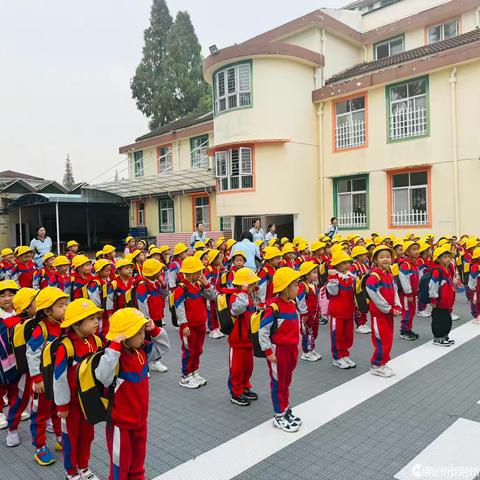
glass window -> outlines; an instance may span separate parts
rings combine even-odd
[[[134,176],[136,177],[140,177],[144,175],[143,160],[143,151],[138,151],[134,152]]]
[[[230,109],[247,107],[251,106],[251,63],[247,62],[227,67],[217,72],[214,77],[214,99],[215,113],[219,113]]]
[[[428,28],[428,43],[430,44],[450,38],[460,35],[460,24],[459,19],[453,19],[444,23],[432,26]]]
[[[396,174],[392,175],[392,196],[393,202],[392,225],[420,225],[428,223],[428,171],[419,171],[415,172]]]
[[[210,218],[209,197],[207,196],[203,196],[199,197],[195,197],[194,202],[194,209],[195,223],[199,222],[203,223],[206,230],[210,229]]]
[[[174,222],[174,203],[173,199],[169,198],[160,198],[159,201],[159,225],[161,233],[170,233],[175,231]]]
[[[253,171],[252,148],[241,147],[243,148],[233,149],[225,151],[220,151],[215,153],[216,167],[216,176],[219,180],[219,187],[221,191],[245,189],[249,189],[253,188]]]
[[[403,35],[385,41],[377,44],[374,47],[375,55],[375,59],[378,60],[398,54],[404,52],[404,39]]]
[[[171,171],[173,166],[173,162],[172,145],[167,145],[165,146],[159,147],[158,152],[158,173],[165,173]]]
[[[145,226],[145,205],[143,202],[139,202],[137,205],[137,219],[138,225],[136,226]]]
[[[365,97],[362,96],[339,102],[335,104],[336,112],[336,139],[335,146],[336,150],[357,147],[365,144],[366,138],[365,107]]]
[[[336,179],[337,205],[337,209],[336,214],[341,228],[361,228],[367,225],[367,177],[359,177],[352,179]]]
[[[209,142],[209,138],[208,134],[200,136],[191,138],[190,140],[191,146],[191,152],[192,168],[208,168],[209,164],[208,156],[207,154]]]

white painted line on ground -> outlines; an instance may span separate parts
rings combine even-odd
[[[477,477],[480,472],[480,458],[478,454],[478,447],[480,443],[480,423],[460,418],[448,428],[394,477],[399,480],[427,479],[453,479],[472,480]]]
[[[480,326],[467,323],[451,331],[451,337],[457,342],[451,347],[436,347],[430,341],[401,355],[389,363],[398,375],[390,378],[380,378],[367,372],[335,388],[294,407],[294,411],[304,422],[298,433],[284,433],[273,428],[271,419],[259,425],[213,449],[155,478],[156,480],[229,480],[255,465],[365,401],[385,390],[438,359],[446,355],[470,340],[480,335]]]

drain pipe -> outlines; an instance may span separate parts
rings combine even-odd
[[[316,171],[317,175],[317,204],[319,207],[319,227],[318,232],[323,232],[324,224],[324,178],[323,180],[324,172],[324,156],[323,143],[324,129],[323,125],[324,115],[324,102],[321,102],[317,108],[318,134],[317,143],[317,167]]]
[[[457,70],[455,66],[452,69],[449,81],[451,88],[451,108],[452,130],[452,151],[454,175],[454,199],[455,221],[455,233],[458,239],[460,237],[460,225],[459,202],[459,178],[458,159],[457,136],[457,96],[456,94],[457,78],[456,74]]]
[[[477,29],[480,28],[480,7],[477,7],[476,12],[475,10],[476,26]]]

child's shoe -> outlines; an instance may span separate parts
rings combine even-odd
[[[400,338],[411,341],[415,340],[416,338],[409,333],[411,332],[405,331],[401,331],[399,337],[400,335]]]
[[[80,469],[79,471],[80,477],[82,480],[99,480],[97,476],[88,468],[84,469]]]
[[[303,352],[300,358],[301,358],[301,360],[312,362],[315,362],[319,360],[315,355],[312,355],[312,352]]]
[[[286,410],[285,415],[288,420],[300,426],[302,425],[302,421],[299,417],[295,415],[290,407]]]
[[[199,385],[200,386],[204,386],[207,384],[207,380],[198,373],[198,370],[194,372],[192,374],[194,378]]]
[[[480,316],[477,317],[472,320],[473,325],[474,324],[480,324]]]
[[[209,337],[213,339],[219,339],[224,337],[225,336],[219,329],[215,329],[209,333]]]
[[[290,421],[289,420],[285,415],[275,415],[273,421],[273,427],[277,429],[281,429],[282,431],[290,433],[297,432],[299,428],[299,425]]]
[[[349,369],[350,367],[344,359],[342,358],[343,359],[333,360],[332,364],[337,367],[341,369]]]
[[[344,357],[343,359],[346,364],[351,368],[355,368],[356,367],[356,363],[348,357]]]
[[[28,411],[24,411],[23,413],[22,411],[21,417],[21,421],[24,421],[30,419],[30,413]]]
[[[371,365],[371,369],[370,370],[372,374],[386,378],[387,378],[391,377],[395,375],[395,373],[390,367],[385,364],[386,365],[378,365],[380,366]]]
[[[412,329],[410,332],[409,330],[409,334],[413,337],[414,337],[415,340],[419,339],[419,334],[415,333]]]
[[[450,339],[447,335],[445,338],[451,345],[455,344],[455,340],[454,339]]]
[[[11,430],[13,431],[8,431],[7,435],[6,440],[7,447],[13,447],[17,446],[21,443],[20,440],[18,430]]]
[[[82,478],[80,474],[78,473],[74,473],[76,474],[67,474],[66,476],[66,480],[81,480]]]
[[[52,455],[50,451],[47,446],[35,450],[35,454],[34,457],[38,464],[42,466],[48,466],[56,462],[56,460]]]
[[[249,399],[243,394],[242,395],[236,396],[231,395],[231,403],[241,406],[249,406],[251,403]]]
[[[162,360],[157,360],[157,361],[150,363],[149,367],[150,371],[162,373],[164,373],[168,371],[168,367],[164,365],[161,361]]]
[[[322,359],[322,355],[314,350],[313,349],[310,353],[315,356],[318,360],[321,360]]]
[[[194,375],[190,374],[186,376],[182,376],[180,380],[179,381],[179,385],[182,387],[190,389],[196,389],[200,387],[200,385],[193,376]]]
[[[431,316],[431,313],[427,310],[422,310],[424,311],[419,311],[417,312],[417,316],[421,318],[427,318]]]
[[[55,445],[55,450],[59,451],[63,451],[62,437],[57,437],[57,439]]]
[[[253,401],[257,400],[258,398],[258,394],[249,389],[245,389],[243,393],[243,394],[248,400]]]
[[[363,334],[367,334],[371,333],[371,328],[366,324],[362,324],[364,325],[361,325],[356,328],[356,332],[359,333]]]
[[[319,321],[319,325],[323,325],[328,324],[328,319],[324,317],[321,317]]]
[[[454,313],[451,314],[452,321],[458,321],[460,318],[460,316]]]
[[[442,338],[434,338],[433,343],[435,345],[443,347],[449,347],[453,344],[450,341],[445,338],[441,337]]]

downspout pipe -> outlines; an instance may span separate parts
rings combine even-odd
[[[324,138],[324,102],[322,102],[317,106],[318,130],[317,153],[317,167],[316,171],[317,175],[317,204],[319,208],[319,227],[318,232],[322,232],[324,227],[324,152],[323,148]]]
[[[459,178],[458,155],[457,121],[457,97],[456,93],[457,81],[457,70],[455,66],[452,69],[449,81],[451,88],[451,125],[452,131],[451,133],[452,139],[451,143],[452,147],[452,155],[454,174],[454,202],[455,224],[455,233],[458,239],[460,237],[460,233],[459,194]]]

